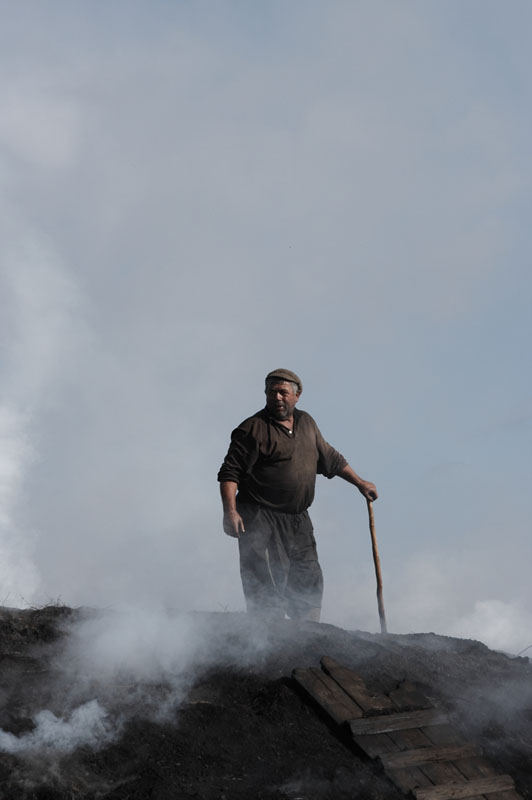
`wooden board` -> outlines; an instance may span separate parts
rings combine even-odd
[[[471,779],[496,775],[497,773],[493,766],[485,759],[479,756],[465,759],[456,759],[452,762],[464,777]],[[428,739],[435,744],[455,744],[463,740],[452,726],[448,725],[442,725],[423,729]],[[522,800],[522,796],[517,793],[514,789],[489,793],[490,800]]]
[[[343,691],[334,680],[318,669],[311,668],[307,669],[297,669],[293,671],[293,678],[320,706],[336,724],[340,725],[348,721],[362,717],[362,709],[349,697]]]
[[[414,790],[414,795],[417,800],[460,800],[479,795],[486,795],[488,796],[494,792],[498,792],[514,788],[514,782],[510,775],[496,775],[491,777],[474,779],[465,783],[451,783],[434,786],[431,788],[425,787]]]
[[[399,732],[354,736],[353,738],[357,745],[372,758],[380,757],[384,754],[397,754],[411,746],[411,737],[420,731],[416,729],[412,731],[397,731]],[[403,768],[387,772],[388,776],[401,790],[407,793],[414,788],[434,785],[432,781],[416,766]],[[431,743],[425,740],[429,747]],[[416,740],[413,744],[420,744]]]
[[[314,669],[294,670],[293,678],[327,714],[337,725],[347,724],[356,745],[371,758],[380,760],[386,774],[403,792],[413,795],[418,800],[522,800],[510,776],[497,774],[495,769],[481,756],[474,745],[466,743],[460,735],[449,723],[447,716],[433,707],[430,702],[416,686],[405,681],[390,692],[389,696],[369,691],[361,677],[329,657],[323,657],[322,670]]]
[[[388,775],[395,784],[405,789],[405,781],[409,781],[407,788],[411,791],[420,787],[437,785],[452,782],[464,782],[465,778],[454,767],[450,762],[430,762],[414,767],[387,770]],[[432,744],[424,732],[419,728],[410,728],[392,732],[388,734],[402,752],[414,749],[430,748]],[[471,800],[483,800],[479,797],[475,797]],[[421,773],[422,780],[418,780]]]
[[[384,694],[371,693],[366,686],[362,678],[351,670],[341,665],[333,659],[325,655],[321,660],[321,665],[324,671],[336,681],[340,686],[360,707],[364,713],[364,716],[376,715],[388,712],[393,712],[395,708],[391,700]]]
[[[467,779],[456,767],[454,762],[446,761],[439,762],[428,762],[421,765],[417,768],[432,785],[447,784],[451,782],[456,783],[464,783]],[[407,729],[390,733],[390,737],[397,743],[401,750],[426,748],[433,746],[429,737],[425,731],[431,731],[436,728],[440,729],[445,726]],[[405,771],[392,769],[388,773],[391,779],[397,783],[396,775]],[[466,743],[456,734],[454,745],[462,745]],[[473,795],[470,800],[484,800],[480,795]],[[418,784],[422,786],[426,784]]]
[[[392,752],[396,752],[400,749],[393,741],[388,734],[375,734],[365,735],[353,735],[353,740],[361,750],[372,759],[378,758],[382,754]]]
[[[420,710],[434,707],[431,702],[419,689],[415,684],[405,680],[400,683],[396,688],[390,691],[389,697],[396,710],[403,711]]]
[[[441,724],[447,722],[446,715],[436,710],[426,710],[391,714],[378,717],[373,717],[351,720],[349,724],[353,735],[385,733],[396,731]]]
[[[478,749],[475,745],[466,743],[462,745],[450,745],[425,747],[381,755],[380,760],[385,769],[391,769],[416,766],[432,762],[447,761],[452,761],[463,758],[469,758],[478,754]]]

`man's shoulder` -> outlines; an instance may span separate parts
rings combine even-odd
[[[317,428],[317,425],[313,417],[307,412],[299,409],[295,409],[294,412],[295,417],[298,424],[302,424],[306,426]]]
[[[264,409],[261,409],[245,419],[237,426],[233,432],[240,431],[244,433],[248,433],[259,430],[267,424],[267,415]]]

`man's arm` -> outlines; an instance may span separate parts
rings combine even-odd
[[[339,474],[343,479],[357,487],[364,497],[368,500],[372,501],[377,499],[378,495],[376,487],[373,483],[364,480],[357,475],[348,463]]]
[[[238,538],[245,532],[244,522],[236,508],[236,495],[238,487],[237,483],[233,481],[220,481],[220,490],[223,506],[224,513],[223,518],[223,528],[225,533],[230,536]]]
[[[375,485],[372,483],[364,480],[358,476],[347,462],[344,456],[333,448],[329,443],[325,441],[314,420],[311,420],[316,430],[316,439],[319,457],[318,461],[317,472],[324,475],[329,479],[337,475],[357,487],[366,499],[372,501],[377,499],[378,495]]]
[[[229,449],[218,474],[218,478],[224,511],[223,528],[227,535],[237,537],[245,533],[244,523],[236,508],[236,494],[241,481],[256,461],[258,456],[258,442],[252,431],[254,416],[245,421],[232,432]]]

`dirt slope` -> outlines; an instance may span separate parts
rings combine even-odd
[[[402,796],[373,765],[351,751],[297,691],[290,678],[293,668],[317,665],[325,653],[356,670],[371,688],[389,690],[404,678],[418,682],[440,707],[447,709],[468,740],[478,743],[501,771],[512,774],[523,797],[532,799],[532,669],[528,659],[511,659],[476,642],[423,634],[384,637],[320,624],[298,625],[289,621],[260,626],[241,613],[174,615],[182,642],[163,642],[157,670],[142,661],[132,667],[132,649],[122,664],[115,655],[130,645],[131,635],[124,636],[123,621],[92,612],[53,607],[29,611],[4,609],[0,614],[0,728],[0,797],[11,800],[84,798],[112,800],[248,799],[297,800],[364,798],[393,800]],[[107,660],[95,661],[94,653],[105,652]],[[172,627],[162,630],[166,639],[174,637]],[[106,668],[112,654],[113,668]]]

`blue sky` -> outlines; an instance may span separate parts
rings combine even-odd
[[[532,642],[531,521],[530,240],[531,61],[528,42],[532,11],[525,2],[290,2],[158,2],[51,2],[3,4],[1,43],[0,197],[2,237],[0,536],[5,603],[15,604],[60,598],[68,604],[113,605],[131,601],[182,608],[243,609],[234,542],[223,536],[215,477],[233,427],[263,404],[263,376],[278,365],[296,370],[304,381],[301,407],[314,415],[324,434],[382,494],[375,509],[390,630],[428,630],[474,637],[516,651]],[[313,513],[326,583],[325,620],[374,631],[378,627],[365,503],[345,482],[319,480]]]

